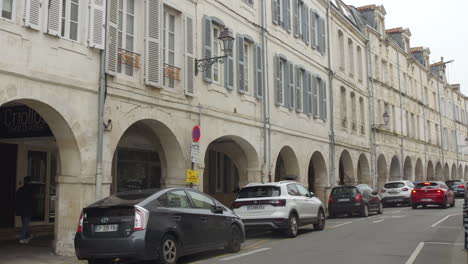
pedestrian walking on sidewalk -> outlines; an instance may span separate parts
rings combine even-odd
[[[22,231],[20,237],[19,243],[23,244],[27,244],[32,238],[32,234],[30,233],[29,226],[33,212],[34,206],[34,198],[33,187],[31,184],[31,177],[28,176],[24,178],[24,182],[23,186],[18,189],[16,193],[16,202],[15,206],[16,210],[16,215],[21,217],[22,225]]]

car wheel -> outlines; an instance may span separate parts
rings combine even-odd
[[[369,213],[369,209],[367,204],[366,204],[362,207],[361,212],[361,217],[368,217]]]
[[[443,204],[441,204],[441,208],[443,209],[447,209],[448,208],[447,203],[447,198],[444,198]]]
[[[381,203],[379,203],[379,208],[377,212],[377,214],[383,214],[383,204]]]
[[[412,203],[412,208],[415,209],[417,209],[417,205],[413,204]]]
[[[159,249],[159,262],[165,264],[175,264],[177,260],[178,256],[178,245],[177,241],[174,236],[170,235],[165,235],[162,240],[161,245]]]
[[[450,205],[450,207],[454,207],[455,205],[455,201],[456,203],[455,198],[453,198],[453,201]]]
[[[285,233],[286,236],[292,238],[296,237],[298,233],[298,223],[297,216],[293,213],[291,214],[290,215],[288,221],[288,226]]]
[[[320,231],[324,229],[325,227],[325,215],[322,209],[320,209],[318,215],[318,222],[315,224],[313,224],[314,230]]]
[[[229,252],[231,253],[235,253],[240,251],[241,247],[241,243],[242,239],[241,232],[238,226],[234,225],[232,225],[231,228],[231,235],[229,239],[228,243],[225,249]]]

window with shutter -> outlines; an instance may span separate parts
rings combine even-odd
[[[275,99],[276,105],[282,105],[283,103],[283,80],[284,75],[283,74],[284,64],[281,59],[280,56],[276,55],[274,59],[275,75]]]
[[[282,25],[285,30],[289,33],[291,30],[291,0],[283,0],[284,5],[283,14],[283,18]]]
[[[106,73],[110,74],[115,76],[117,72],[117,67],[118,55],[117,51],[118,47],[118,30],[117,26],[118,20],[118,7],[119,5],[118,0],[108,0],[107,17],[108,17],[107,24],[107,28],[106,33],[107,31],[106,50]],[[148,67],[148,63],[146,63],[147,69]]]
[[[208,58],[213,57],[212,54],[212,48],[213,40],[212,42],[213,31],[212,22],[210,17],[206,16],[204,16],[203,21],[203,36],[204,34],[203,43],[203,56],[204,58]],[[209,68],[203,72],[203,77],[204,81],[211,83],[212,81],[212,69],[211,67]]]
[[[185,94],[188,95],[193,96],[194,92],[194,72],[195,70],[194,59],[195,61],[194,54],[195,49],[194,46],[195,25],[193,17],[189,15],[185,15],[185,59],[184,61],[185,65],[184,69],[185,75]],[[232,52],[231,54],[231,60],[232,58]]]
[[[310,74],[309,72],[305,72],[304,78],[303,91],[303,96],[302,94],[303,100],[303,113],[307,114],[308,116],[310,113],[310,103],[309,94],[310,84]]]
[[[316,76],[314,76],[313,79],[312,87],[313,99],[313,113],[314,118],[318,118],[319,116],[319,106],[320,108],[319,99],[319,91],[318,91],[320,88],[319,78]]]
[[[25,19],[25,26],[29,27],[36,30],[41,30],[42,16],[41,0],[26,0]]]
[[[300,112],[303,111],[302,102],[303,104],[303,97],[302,99],[303,92],[303,88],[305,87],[304,83],[305,77],[304,70],[300,67],[296,67],[296,84],[295,89],[296,87],[295,97],[296,111]]]
[[[1,1],[0,2],[0,8],[1,14],[0,12],[0,17],[9,20],[13,20],[13,13],[15,1],[13,0],[3,0]]]
[[[289,84],[288,88],[289,100],[288,106],[291,110],[295,108],[295,94],[294,79],[295,75],[294,66],[292,63],[288,63],[289,71]]]
[[[135,30],[134,31],[135,9],[135,0],[128,0],[126,1],[119,1],[118,7],[117,30],[118,30],[117,41],[118,54],[121,54],[126,51],[130,52],[134,52]],[[134,69],[133,65],[129,63],[125,60],[119,55],[117,61],[117,73],[123,73],[129,76],[134,76]]]
[[[318,46],[318,40],[317,36],[318,30],[318,15],[312,10],[310,10],[310,27],[311,31],[310,36],[310,40],[312,48],[316,49]]]
[[[298,38],[299,38],[300,34],[300,30],[299,11],[300,13],[299,6],[299,0],[293,0],[293,32],[295,37]]]
[[[149,1],[146,1],[146,14],[145,18],[146,22],[145,28],[146,26],[145,43],[146,47],[145,66],[145,83],[149,85],[157,87],[162,87],[163,58],[162,60],[162,32],[161,27],[163,8],[162,4],[162,0],[153,0]]]
[[[90,14],[90,21],[89,36],[88,40],[89,46],[95,48],[100,49],[104,49],[105,38],[105,8],[106,0],[92,0],[91,5]]]
[[[325,85],[324,81],[320,79],[319,84],[319,112],[320,110],[319,116],[321,120],[325,121],[326,119],[326,94]]]
[[[341,103],[341,119],[343,127],[347,127],[347,106],[346,95],[346,91],[344,87],[341,87],[340,99]]]
[[[62,31],[61,32],[62,20],[62,3],[66,3],[66,1],[58,0],[49,0],[48,11],[47,33],[48,33],[55,36],[60,36]]]
[[[325,54],[327,49],[326,36],[326,29],[325,20],[322,18],[319,19],[320,36],[319,34],[320,40],[320,52],[323,54]]]
[[[176,88],[180,87],[182,78],[180,77],[181,67],[180,65],[184,65],[181,52],[176,52],[179,50],[190,50],[191,56],[193,59],[193,32],[187,32],[188,27],[193,31],[193,19],[189,17],[185,18],[186,27],[185,41],[182,40],[184,35],[176,31],[180,31],[182,22],[181,14],[170,8],[164,6],[162,20],[162,36],[163,74],[163,86],[167,88]],[[184,47],[183,43],[187,43],[187,47]]]
[[[271,1],[272,9],[272,23],[276,25],[279,25],[280,21],[280,5],[279,1],[281,0],[273,0]]]
[[[254,57],[253,55],[254,63],[253,71],[254,77],[254,83],[255,95],[257,99],[261,99],[263,96],[263,68],[262,51],[261,47],[259,44],[255,44],[254,47]]]
[[[323,81],[322,84],[323,95],[322,100],[322,107],[323,105],[322,111],[322,113],[323,119],[321,120],[326,121],[327,119],[327,85],[325,81]]]
[[[245,41],[243,36],[239,34],[237,34],[237,61],[238,91],[242,93],[243,93],[247,92],[245,84],[246,84],[246,79],[248,78],[246,75],[245,66],[246,68],[245,61],[245,49],[244,45]]]

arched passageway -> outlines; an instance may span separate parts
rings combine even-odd
[[[367,157],[363,154],[361,154],[358,161],[357,170],[357,176],[358,184],[362,184],[361,183],[370,185],[371,187],[373,182],[371,178],[369,163]]]
[[[312,156],[309,163],[308,174],[308,183],[309,191],[314,192],[318,198],[319,198],[323,201],[326,201],[325,187],[328,186],[328,181],[326,164],[325,160],[323,156],[320,152],[316,151]]]
[[[463,170],[463,168],[461,164],[460,164],[458,168],[458,174],[456,179],[464,179]]]
[[[394,181],[401,180],[402,178],[401,173],[401,169],[399,160],[397,156],[393,156],[391,163],[390,170],[390,181]]]
[[[422,160],[419,157],[416,162],[415,171],[415,180],[416,182],[420,182],[424,181],[424,172]]]
[[[299,180],[300,171],[299,170],[299,165],[297,157],[293,149],[289,146],[284,146],[279,153],[276,161],[275,172],[275,181],[280,181],[284,179],[294,179]]]
[[[452,165],[450,180],[451,179],[458,179],[458,177],[457,172],[458,174],[457,168],[455,164]]]
[[[385,157],[382,153],[378,158],[377,161],[377,177],[378,175],[377,182],[377,186],[378,190],[381,190],[386,182],[387,182],[387,165]]]
[[[410,156],[406,157],[404,164],[403,175],[403,179],[408,180],[413,180],[413,167],[412,162]]]
[[[429,161],[427,167],[427,175],[426,177],[427,181],[434,181],[435,179],[435,174],[434,167],[432,161]]]
[[[236,191],[240,188],[249,183],[249,178],[250,168],[256,168],[258,165],[258,157],[256,152],[252,145],[246,140],[237,136],[223,136],[212,141],[208,146],[205,156],[205,167],[203,177],[203,191],[210,194],[225,205],[230,206],[235,199],[237,194]]]
[[[339,165],[339,180],[338,184],[340,185],[349,184],[353,184],[354,182],[354,170],[352,160],[350,155],[348,151],[344,149],[340,156]]]
[[[465,166],[464,171],[464,180],[467,181],[468,181],[468,166]]]

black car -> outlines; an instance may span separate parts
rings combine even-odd
[[[460,179],[456,180],[449,180],[445,182],[446,184],[449,188],[451,190],[454,192],[455,196],[459,196],[464,197],[465,191],[465,185],[464,180]]]
[[[238,252],[245,239],[245,231],[243,223],[237,215],[217,201],[209,196],[189,188],[166,188],[121,192],[101,200],[83,209],[75,238],[75,249],[78,259],[86,260],[90,263],[110,263],[112,259],[155,260],[165,264],[176,263],[178,258],[184,255],[215,249],[223,248],[231,252]]]
[[[380,197],[378,195],[369,185],[363,184],[354,186],[350,185],[337,186],[333,188],[329,197],[328,209],[329,211],[329,217],[335,217],[340,214],[358,214],[366,218],[370,212],[375,212],[379,214],[383,214],[383,208]]]

